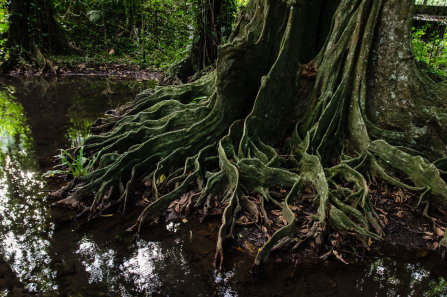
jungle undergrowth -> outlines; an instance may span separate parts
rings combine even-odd
[[[66,170],[62,169],[50,170],[43,174],[44,177],[52,177],[56,175],[62,174],[66,174],[70,175],[75,178],[88,175],[92,171],[95,164],[99,158],[101,154],[101,150],[97,153],[91,157],[85,157],[84,152],[84,146],[80,146],[79,150],[72,155],[66,150],[60,148],[60,154],[55,156],[56,158],[60,160],[60,164],[53,167],[56,168],[66,168]]]

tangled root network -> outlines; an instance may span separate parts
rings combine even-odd
[[[157,88],[143,92],[131,103],[118,109],[117,116],[104,120],[95,129],[102,132],[85,140],[84,151],[93,154],[101,150],[101,157],[96,169],[86,176],[77,178],[53,195],[63,198],[59,203],[73,206],[88,205],[89,215],[96,215],[115,206],[124,211],[132,204],[143,201],[145,206],[138,219],[136,226],[163,214],[176,203],[182,206],[178,211],[200,210],[202,217],[221,210],[222,222],[218,232],[215,265],[222,267],[224,241],[232,237],[234,228],[240,225],[256,225],[268,235],[257,253],[255,265],[265,262],[271,250],[288,245],[298,250],[305,243],[334,252],[343,236],[355,236],[366,248],[374,240],[382,240],[384,224],[371,201],[369,186],[378,182],[416,193],[417,200],[444,212],[447,202],[446,170],[447,84],[433,82],[417,68],[413,58],[409,31],[414,0],[378,0],[300,1],[253,0],[240,12],[237,23],[228,43],[220,48],[215,71],[190,84]],[[136,189],[143,189],[145,195],[136,195]]]

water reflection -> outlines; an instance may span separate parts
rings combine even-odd
[[[365,279],[369,280],[376,285],[375,296],[427,296],[447,296],[447,287],[445,279],[445,275],[437,275],[435,271],[431,271],[429,267],[430,263],[419,262],[409,263],[402,263],[393,258],[383,257],[370,264],[370,269],[366,273],[366,277],[362,277],[357,280],[356,286],[359,291],[368,293],[369,289],[367,284],[365,287]]]
[[[9,155],[19,160],[23,160],[26,159],[26,151],[31,147],[32,141],[30,137],[30,130],[26,123],[26,119],[24,116],[23,106],[17,101],[14,95],[14,88],[5,86],[6,87],[0,88],[0,108],[1,112],[0,123],[0,174],[4,172],[3,168],[6,156]]]
[[[200,272],[189,266],[185,256],[182,239],[168,240],[164,242],[156,241],[149,241],[139,237],[130,247],[127,253],[121,254],[112,248],[110,243],[105,245],[97,242],[92,238],[84,237],[80,243],[77,252],[88,275],[88,280],[90,284],[106,283],[109,294],[116,294],[122,296],[149,296],[153,294],[158,294],[176,296],[208,296],[207,284],[200,278]]]
[[[0,231],[3,235],[0,250],[5,260],[9,263],[20,279],[26,283],[26,288],[30,291],[50,292],[58,288],[54,281],[55,274],[49,267],[51,259],[48,253],[50,245],[49,239],[53,231],[53,227],[48,218],[47,210],[42,204],[42,195],[38,194],[43,188],[33,150],[33,140],[29,129],[27,125],[23,107],[14,96],[14,88],[6,87],[0,90],[0,104],[3,116],[0,120],[0,138],[1,142],[0,159]]]
[[[55,226],[51,219],[50,209],[47,204],[43,201],[47,187],[41,176],[49,165],[43,163],[46,157],[55,153],[55,149],[63,146],[80,144],[87,135],[92,122],[101,112],[123,103],[135,95],[125,86],[127,96],[119,98],[111,96],[114,87],[118,96],[122,95],[122,88],[104,82],[97,84],[91,81],[48,81],[40,79],[31,81],[9,79],[0,84],[0,229],[1,236],[0,251],[3,260],[7,262],[27,290],[42,295],[54,296],[60,286],[57,279],[58,271],[54,267],[55,255],[52,250]],[[101,95],[106,85],[108,93]],[[2,291],[1,295],[8,295],[10,291]],[[95,85],[94,90],[87,88]]]

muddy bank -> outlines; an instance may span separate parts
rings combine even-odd
[[[54,64],[52,69],[43,71],[34,69],[26,65],[25,64],[2,75],[6,77],[33,77],[37,76],[50,77],[83,77],[114,78],[142,80],[156,80],[163,83],[165,80],[166,72],[138,66],[139,65],[89,63],[78,63],[69,65],[59,64]]]

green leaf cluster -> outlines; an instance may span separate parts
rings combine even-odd
[[[195,29],[194,11],[196,7],[196,1],[182,0],[177,1],[169,0],[62,0],[55,2],[55,9],[56,17],[69,40],[89,57],[95,57],[104,58],[113,62],[119,57],[124,58],[128,64],[139,64],[143,66],[149,65],[158,68],[166,68],[175,61],[183,59],[186,55],[188,46],[192,41],[192,36]]]
[[[418,62],[428,73],[431,77],[437,77],[442,80],[447,78],[447,36],[446,32],[440,32],[440,30],[445,30],[445,26],[440,26],[430,31],[430,27],[434,24],[428,24],[420,28],[413,27],[412,39],[413,51]]]
[[[68,174],[74,177],[84,176],[91,172],[95,163],[98,159],[101,153],[101,150],[95,155],[91,158],[85,157],[83,151],[85,147],[81,146],[77,155],[78,156],[73,156],[65,150],[61,149],[59,155],[57,156],[60,160],[61,164],[55,166],[54,168],[63,167],[67,168],[67,170],[56,169],[57,170],[51,170],[44,173],[43,176],[49,177],[58,174]]]

